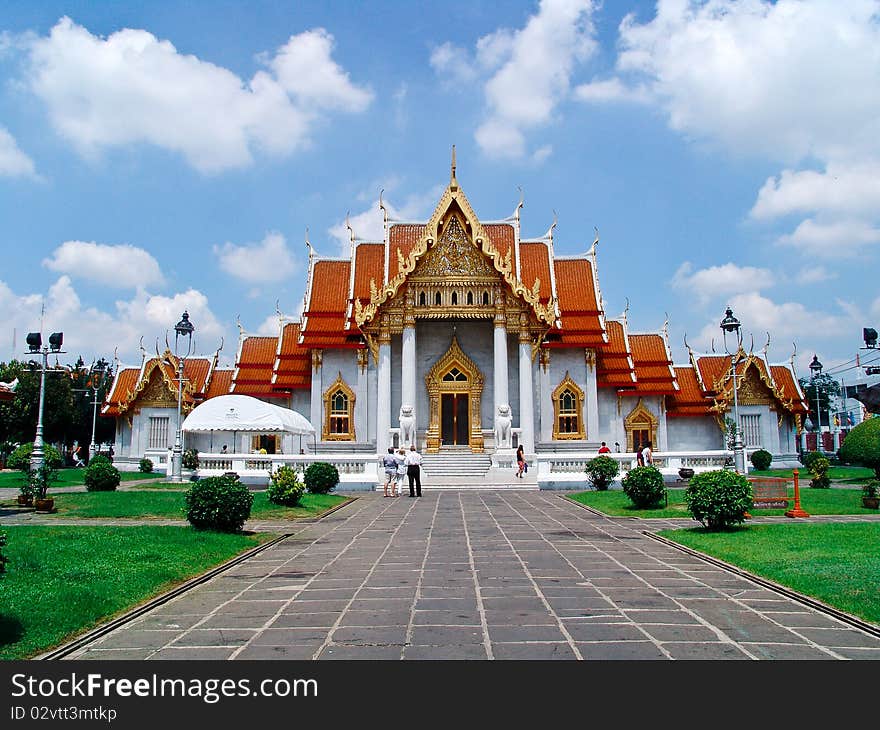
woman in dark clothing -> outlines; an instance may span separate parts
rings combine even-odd
[[[524,447],[520,444],[517,449],[516,453],[516,457],[518,470],[516,476],[522,479],[526,463],[524,455]]]

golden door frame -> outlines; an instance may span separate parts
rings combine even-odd
[[[648,430],[651,443],[654,451],[658,449],[657,438],[657,434],[659,427],[659,420],[645,405],[640,397],[635,406],[624,421],[627,444],[627,452],[634,452],[634,430]]]
[[[461,349],[454,335],[452,342],[448,350],[434,365],[425,377],[426,386],[429,399],[429,422],[426,437],[426,452],[431,453],[438,453],[441,445],[440,432],[440,401],[443,393],[467,393],[469,397],[469,443],[472,453],[483,453],[484,447],[481,420],[481,400],[484,378],[478,367]],[[467,381],[444,381],[443,377],[449,373],[455,367],[467,377]]]

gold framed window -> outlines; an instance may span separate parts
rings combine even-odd
[[[324,405],[324,424],[322,440],[355,440],[354,411],[354,406],[356,398],[352,389],[345,383],[340,373],[335,381],[325,392],[323,397]]]
[[[583,415],[584,393],[566,371],[565,377],[553,392],[554,417],[553,438],[557,440],[574,439],[585,439],[585,433]]]
[[[645,406],[640,397],[634,408],[624,420],[624,426],[626,433],[628,452],[635,452],[641,450],[650,440],[653,450],[657,450],[657,432],[659,425],[659,419]]]

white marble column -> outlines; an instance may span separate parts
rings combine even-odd
[[[549,366],[550,354],[548,350],[545,350],[543,356],[539,351],[539,364],[538,368],[539,384],[540,438],[544,443],[552,441],[553,425],[553,421],[554,415],[551,395],[554,387],[550,380]]]
[[[391,426],[391,351],[390,338],[382,339],[380,334],[377,369],[378,393],[376,410],[377,416],[376,439],[377,453],[382,456],[387,452],[389,435],[389,430]]]
[[[401,366],[401,406],[412,406],[413,430],[417,431],[416,392],[416,337],[415,322],[411,324],[405,324],[402,333]]]
[[[310,420],[312,425],[316,431],[316,440],[321,441],[323,434],[322,411],[323,402],[322,377],[322,350],[312,350],[312,368],[311,387],[310,410]]]
[[[509,397],[507,341],[507,331],[505,322],[496,320],[494,331],[494,369],[493,373],[494,389],[494,416],[498,414],[500,405],[509,405]]]
[[[532,367],[530,338],[526,332],[520,335],[519,350],[519,392],[520,412],[519,421],[521,430],[520,441],[526,454],[533,454],[535,450]]]
[[[356,398],[354,412],[356,440],[360,442],[368,441],[367,408],[368,401],[367,370],[369,354],[368,350],[364,349],[357,351],[357,361],[358,373],[357,384],[355,392]]]
[[[586,373],[584,414],[586,429],[586,439],[593,441],[599,441],[598,391],[596,367],[596,358],[595,351],[588,349],[585,352]]]

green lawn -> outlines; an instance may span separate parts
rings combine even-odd
[[[9,538],[3,554],[9,558],[6,574],[0,579],[0,660],[27,658],[43,652],[184,581],[268,539],[270,535],[236,535],[194,530],[189,527],[141,527],[8,526],[3,529]]]
[[[185,519],[185,491],[154,491],[146,490],[62,493],[54,495],[56,512],[52,514],[57,517],[94,518]],[[346,497],[335,495],[304,494],[298,507],[290,508],[273,504],[268,501],[266,492],[255,492],[251,515],[251,519],[290,519],[314,517],[346,501]],[[5,505],[13,505],[15,500],[8,500]]]
[[[646,518],[651,517],[663,518],[678,517],[689,518],[690,514],[686,508],[683,488],[672,488],[668,490],[668,507],[663,505],[656,509],[636,509],[623,491],[618,489],[605,491],[589,491],[568,495],[571,499],[591,507],[611,516],[622,516]],[[815,489],[807,487],[800,489],[801,508],[812,515],[857,514],[878,514],[877,510],[868,509],[861,506],[861,490],[856,488]],[[750,512],[755,516],[772,515],[784,515],[785,509],[755,509]],[[789,508],[793,508],[793,489],[789,489],[790,503]]]
[[[58,471],[58,479],[50,487],[50,493],[53,488],[76,486],[83,486],[85,468],[66,468]],[[20,488],[24,479],[22,472],[18,471],[2,471],[0,475],[0,488]],[[140,481],[146,479],[163,478],[163,473],[120,472],[122,482]]]
[[[750,525],[728,532],[710,533],[700,528],[661,531],[660,535],[735,565],[817,599],[875,624],[880,624],[880,552],[876,549],[880,539],[880,523],[822,524],[793,522],[785,525]]]
[[[830,466],[828,475],[831,480],[844,483],[859,484],[875,477],[873,470],[861,467],[845,466]],[[750,469],[749,476],[759,476],[778,477],[791,479],[793,475],[793,469],[780,469],[754,470]],[[811,476],[809,470],[804,467],[799,467],[799,483],[803,486],[808,486]]]

